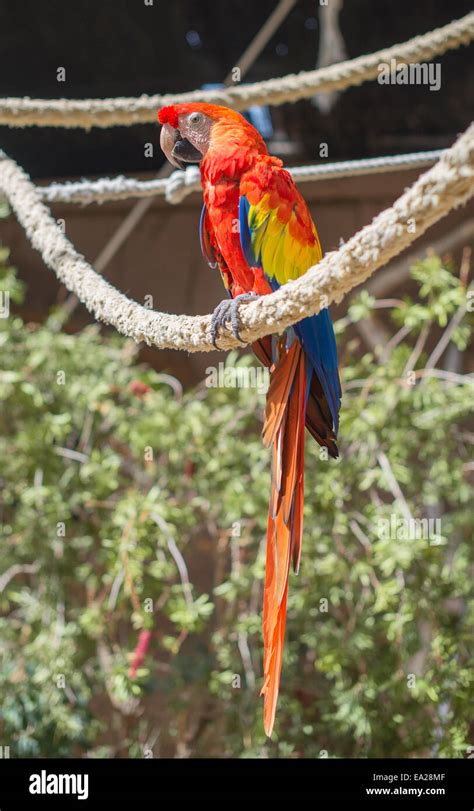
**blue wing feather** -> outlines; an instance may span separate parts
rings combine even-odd
[[[295,325],[294,329],[310,361],[318,376],[329,406],[333,422],[334,430],[337,435],[339,424],[339,411],[341,403],[341,390],[339,378],[337,352],[335,337],[329,310],[325,308],[316,315],[304,319]]]
[[[205,221],[207,209],[205,203],[202,209],[199,227],[199,231],[201,250],[204,258],[211,269],[215,269],[217,266],[217,259],[214,251],[212,247],[209,234],[207,230]]]
[[[252,244],[252,233],[249,224],[249,216],[250,204],[245,196],[241,196],[239,203],[239,225],[240,241],[243,253],[248,264],[251,267],[261,266],[259,258],[255,256]]]

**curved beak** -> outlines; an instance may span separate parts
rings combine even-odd
[[[202,158],[202,154],[186,139],[181,137],[179,130],[173,128],[170,124],[166,123],[162,127],[160,135],[160,145],[169,162],[179,169],[184,169],[186,164],[199,162]]]

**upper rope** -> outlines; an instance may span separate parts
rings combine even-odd
[[[462,45],[468,45],[474,38],[474,11],[465,16],[433,31],[415,37],[403,43],[327,67],[250,84],[240,84],[221,89],[197,90],[187,93],[101,99],[51,99],[7,98],[0,100],[0,123],[11,127],[42,126],[80,128],[124,126],[154,122],[157,108],[177,103],[199,101],[225,105],[241,111],[255,105],[278,105],[313,96],[317,93],[339,90],[377,78],[380,65],[394,60],[400,64],[409,64],[432,59]]]

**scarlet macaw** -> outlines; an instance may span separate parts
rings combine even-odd
[[[163,107],[157,115],[162,126],[160,140],[163,151],[174,166],[184,168],[186,163],[199,162],[204,200],[200,229],[202,251],[210,266],[219,269],[230,298],[216,307],[212,321],[212,336],[214,344],[223,322],[230,320],[234,334],[239,337],[238,305],[242,300],[270,293],[292,279],[296,279],[321,259],[322,254],[317,232],[306,204],[281,160],[269,155],[262,137],[239,113],[225,107],[201,103],[190,103]],[[314,316],[305,318],[279,336],[269,336],[252,344],[255,354],[271,371],[263,432],[264,445],[272,448],[272,469],[267,542],[263,624],[264,648],[264,726],[267,736],[272,734],[279,688],[284,640],[290,559],[298,572],[301,550],[304,490],[304,425],[333,458],[338,456],[336,441],[341,395],[335,338],[328,309]]]

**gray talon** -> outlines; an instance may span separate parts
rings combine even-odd
[[[241,342],[240,331],[241,325],[238,310],[240,303],[256,299],[259,295],[252,293],[241,294],[232,299],[228,299],[224,300],[218,304],[213,313],[211,320],[211,327],[210,332],[212,344],[217,347],[216,342],[219,330],[224,326],[226,322],[230,321],[233,335]]]

